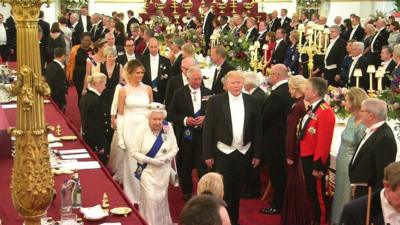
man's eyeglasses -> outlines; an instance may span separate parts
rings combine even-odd
[[[133,47],[135,45],[126,45],[126,47]]]

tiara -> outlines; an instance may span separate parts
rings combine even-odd
[[[163,104],[159,103],[152,103],[148,105],[148,109],[151,110],[164,110],[165,108],[165,106]]]

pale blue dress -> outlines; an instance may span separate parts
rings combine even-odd
[[[341,135],[341,142],[336,160],[336,168],[335,185],[333,201],[332,208],[332,214],[331,225],[338,225],[342,211],[344,207],[351,199],[351,188],[349,178],[349,164],[356,149],[359,143],[363,137],[365,133],[366,127],[360,123],[356,124],[354,116],[351,116],[348,120],[346,128],[343,131]]]

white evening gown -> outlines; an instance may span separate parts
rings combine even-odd
[[[165,140],[155,158],[160,158],[167,159],[166,163],[160,166],[155,166],[148,164],[142,173],[141,180],[141,191],[139,209],[140,212],[149,225],[173,225],[169,209],[168,196],[168,188],[171,170],[171,161],[178,151],[176,140],[171,124],[169,124],[168,132],[165,133]],[[132,149],[132,156],[141,162],[147,157],[146,155],[153,145],[156,139],[156,135],[153,134],[148,124],[141,124],[137,129],[137,134],[134,141],[134,146]]]
[[[139,124],[144,123],[148,124],[147,113],[148,112],[147,107],[150,102],[148,95],[147,87],[141,83],[138,87],[134,87],[128,84],[124,86],[126,93],[124,112],[124,121],[122,134],[126,148],[123,165],[123,183],[124,191],[126,195],[133,204],[138,204],[140,195],[140,185],[139,180],[134,177],[134,173],[137,167],[137,161],[129,154],[134,144],[133,139],[137,133],[136,131]]]

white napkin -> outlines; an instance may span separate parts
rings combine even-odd
[[[99,219],[109,215],[106,212],[105,213],[99,204],[93,207],[83,208],[80,209],[80,211],[83,215],[84,213],[84,218],[91,220]]]

